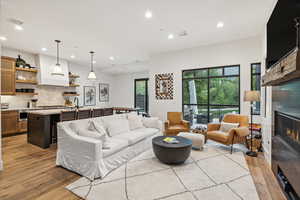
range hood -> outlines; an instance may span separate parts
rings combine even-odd
[[[69,77],[68,62],[65,60],[60,60],[60,66],[62,71],[61,73],[63,74],[57,75],[53,74],[53,71],[56,65],[56,59],[57,58],[40,54],[37,57],[37,63],[39,67],[40,68],[38,77],[39,81],[38,80],[39,85],[43,85],[62,86],[69,86]]]

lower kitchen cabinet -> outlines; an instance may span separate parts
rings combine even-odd
[[[27,120],[22,120],[18,121],[18,132],[21,133],[27,132]]]
[[[19,130],[19,123],[18,125],[19,119],[19,112],[17,111],[2,111],[1,114],[1,126],[2,136],[6,136],[17,133]]]

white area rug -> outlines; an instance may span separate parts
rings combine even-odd
[[[230,154],[228,148],[209,141],[202,152],[193,150],[189,159],[183,165],[172,166],[166,165],[158,161],[153,154],[152,149],[140,155],[112,172],[102,180],[99,179],[92,182],[85,178],[81,178],[66,187],[69,190],[81,198],[89,200],[242,200],[258,200],[259,198],[245,160],[242,149],[234,149],[234,153]]]

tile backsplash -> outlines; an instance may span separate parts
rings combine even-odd
[[[32,96],[22,95],[10,96],[2,95],[1,98],[1,103],[9,103],[9,107],[11,108],[20,107],[26,107],[27,105],[27,101],[28,103],[31,99],[36,98],[38,99],[37,104],[37,106],[43,106],[60,105],[64,105],[65,103],[65,98],[62,96],[63,92],[73,90],[70,88],[51,86],[34,86],[36,87],[31,87],[29,88],[34,88],[36,93],[38,93],[38,95]],[[26,88],[25,84],[19,88],[23,88],[22,87]]]

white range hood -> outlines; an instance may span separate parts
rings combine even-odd
[[[60,65],[62,72],[62,74],[53,74],[56,64],[56,59],[57,58],[40,54],[37,57],[37,62],[40,69],[38,79],[39,77],[39,85],[44,85],[63,86],[69,86],[69,77],[68,72],[69,74],[68,66],[68,62],[65,60],[60,59]]]

